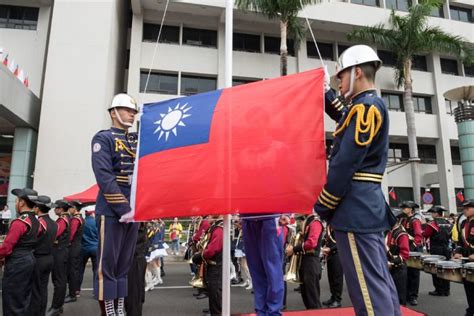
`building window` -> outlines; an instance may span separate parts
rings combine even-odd
[[[217,48],[217,31],[212,30],[200,29],[191,28],[183,27],[183,38],[182,43],[186,45]]]
[[[346,49],[350,47],[349,45],[338,44],[337,46],[338,50],[338,56],[340,56]]]
[[[166,43],[179,44],[179,36],[180,28],[176,26],[163,25],[159,41],[161,43]],[[144,23],[143,30],[143,41],[147,41],[156,42],[159,33],[160,25],[147,23]]]
[[[459,75],[458,69],[458,65],[456,60],[441,58],[440,59],[442,73],[447,74],[455,75]]]
[[[464,70],[465,76],[472,77],[474,77],[474,64],[468,65],[464,64]]]
[[[473,22],[472,13],[472,9],[460,7],[458,7],[450,5],[450,11],[451,19],[459,21],[472,23]]]
[[[389,201],[391,207],[399,207],[399,204],[404,201],[412,201],[413,199],[413,189],[410,187],[392,187],[389,189],[393,189],[396,195],[396,200],[390,198]]]
[[[409,0],[386,0],[386,8],[389,9],[404,11],[408,11],[408,9],[411,5],[411,1]]]
[[[402,96],[401,94],[383,93],[382,92],[382,97],[389,110],[394,111],[404,111],[403,101]]]
[[[379,7],[380,5],[379,0],[351,0],[351,3],[364,5],[371,6],[375,6]]]
[[[416,55],[414,55],[412,61],[412,68],[413,70],[424,71],[428,71],[426,56]]]
[[[382,62],[384,66],[395,66],[397,63],[396,55],[393,52],[381,50],[378,50],[377,53]]]
[[[237,86],[250,83],[255,82],[262,80],[263,79],[249,78],[238,78],[234,77],[232,80],[232,86]]]
[[[455,165],[461,165],[461,159],[459,147],[455,146],[451,146],[451,152],[452,164]]]
[[[280,47],[281,39],[278,37],[264,36],[265,53],[274,54],[280,54]],[[287,47],[288,55],[291,56],[295,56],[294,44],[294,40],[292,39],[287,39]]]
[[[147,88],[146,93],[155,93],[164,94],[177,95],[178,79],[178,74],[163,73],[157,72],[151,72]],[[148,74],[148,70],[142,70],[140,76],[140,92],[144,93],[145,91],[145,87]]]
[[[436,154],[436,147],[432,145],[418,145],[418,155],[421,161],[421,163],[428,164],[435,164],[437,163]]]
[[[324,43],[318,42],[318,47],[321,54],[321,57],[325,60],[334,60],[333,45],[334,44],[328,43]],[[315,45],[313,41],[307,41],[307,56],[310,58],[319,58],[319,56]]]
[[[454,108],[456,107],[456,103],[453,101],[446,99],[445,98],[446,112],[447,114],[452,115],[454,114]]]
[[[217,86],[217,82],[216,78],[199,76],[191,75],[181,75],[181,95],[192,95],[196,94],[210,91],[215,90]]]
[[[36,30],[38,21],[39,8],[31,7],[16,6],[4,5],[0,5],[0,28],[20,29],[25,30]]]
[[[393,163],[397,163],[403,161],[405,161],[409,159],[409,152],[408,145],[406,144],[390,143],[389,146],[388,157],[388,161]]]
[[[414,111],[418,113],[421,113],[432,114],[432,108],[431,97],[419,96],[413,95],[413,99]]]
[[[260,43],[260,36],[258,35],[247,34],[241,33],[234,33],[233,36],[233,49],[237,51],[256,52],[258,53],[261,52]]]
[[[442,4],[441,6],[433,8],[430,14],[430,16],[435,17],[445,18],[444,17],[444,10]]]

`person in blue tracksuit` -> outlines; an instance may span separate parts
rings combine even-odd
[[[138,224],[128,222],[133,216],[130,204],[131,181],[134,167],[134,159],[136,154],[137,138],[136,133],[129,133],[128,128],[132,126],[137,112],[137,105],[133,98],[125,94],[118,94],[113,99],[109,111],[113,126],[107,130],[100,131],[93,137],[91,145],[92,153],[92,166],[99,189],[96,204],[96,222],[99,235],[98,260],[99,264],[94,284],[94,293],[100,304],[103,315],[125,315],[124,299],[128,291],[127,276],[133,260],[138,231]]]
[[[355,45],[343,52],[338,61],[336,76],[339,81],[339,90],[348,103],[347,109],[339,115],[329,115],[338,121],[330,154],[327,180],[314,206],[314,210],[333,227],[349,294],[355,310],[356,315],[401,315],[397,292],[387,266],[383,235],[396,221],[386,202],[382,191],[381,184],[387,160],[389,124],[388,110],[382,99],[377,96],[374,84],[376,72],[381,65],[381,61],[373,49],[365,45]],[[325,83],[326,99],[334,99],[335,94],[329,87],[329,76],[326,75]]]

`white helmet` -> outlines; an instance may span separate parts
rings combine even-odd
[[[336,77],[343,71],[354,66],[372,62],[374,63],[377,71],[381,67],[382,63],[375,51],[370,47],[366,45],[356,45],[348,48],[341,54],[337,62],[336,67]]]
[[[127,108],[132,109],[138,112],[137,103],[132,97],[126,94],[123,93],[115,95],[109,108],[108,109],[109,111],[116,108]]]

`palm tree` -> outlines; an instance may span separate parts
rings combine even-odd
[[[282,76],[287,75],[287,58],[288,52],[287,43],[288,33],[290,33],[294,39],[296,48],[297,48],[300,41],[305,38],[305,34],[303,26],[301,22],[297,17],[298,13],[304,6],[317,3],[320,0],[236,0],[236,4],[239,9],[254,11],[258,12],[266,16],[270,19],[279,19],[280,23],[280,35],[281,39],[280,50],[280,73]]]
[[[439,0],[425,0],[419,4],[410,7],[408,15],[402,16],[398,15],[392,10],[388,25],[381,24],[374,26],[368,26],[357,28],[348,35],[349,40],[356,41],[370,42],[393,53],[396,59],[395,72],[395,79],[398,87],[404,87],[404,104],[407,126],[407,130],[414,199],[416,203],[420,203],[420,187],[419,164],[416,134],[414,110],[412,95],[412,61],[414,56],[435,51],[453,55],[472,64],[472,48],[463,38],[445,33],[439,27],[432,27],[428,25],[428,17],[434,8],[440,5]]]

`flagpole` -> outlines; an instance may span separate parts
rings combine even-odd
[[[222,315],[226,316],[230,315],[230,247],[230,235],[231,215],[224,215],[223,230],[223,263],[222,267],[223,271],[222,276]],[[233,21],[233,0],[226,0],[225,19],[225,67],[224,71],[225,81],[225,87],[227,88],[232,86],[232,67]],[[229,211],[231,205],[230,201],[231,197],[229,193]],[[230,189],[230,182],[229,180],[229,191]]]

